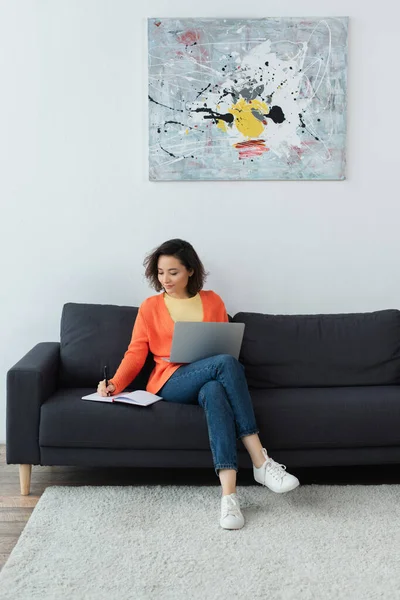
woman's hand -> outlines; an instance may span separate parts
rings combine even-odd
[[[106,388],[106,384],[105,380],[101,380],[98,385],[97,392],[100,396],[106,397],[107,396],[112,395],[115,390],[115,386],[111,383],[110,382]]]

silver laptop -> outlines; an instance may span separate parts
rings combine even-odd
[[[170,356],[162,359],[172,363],[189,363],[220,354],[229,354],[238,359],[243,338],[245,323],[216,322],[192,322],[180,321],[175,323],[173,338]]]

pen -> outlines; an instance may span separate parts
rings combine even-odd
[[[108,383],[108,379],[107,366],[104,366],[104,375],[105,385],[107,389]],[[109,396],[109,392],[107,392],[107,396]]]

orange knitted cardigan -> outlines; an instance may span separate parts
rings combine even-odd
[[[171,348],[174,326],[174,322],[171,317],[166,306],[163,293],[148,298],[141,304],[134,324],[131,341],[125,354],[113,378],[108,381],[116,387],[114,394],[120,393],[132,382],[139,373],[145,363],[149,350],[154,356],[155,366],[150,375],[146,390],[156,394],[176,370],[183,365],[164,361],[161,357],[169,357]],[[203,322],[228,322],[228,316],[223,302],[219,295],[210,290],[206,291],[202,290],[200,292],[203,308]]]

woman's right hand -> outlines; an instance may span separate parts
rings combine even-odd
[[[115,386],[111,383],[110,382],[106,388],[106,384],[105,380],[101,380],[98,385],[97,392],[100,396],[106,397],[110,395],[112,395],[115,390]]]

